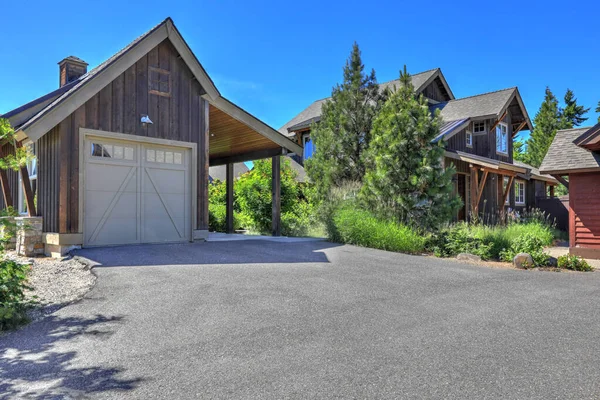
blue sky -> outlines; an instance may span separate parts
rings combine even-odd
[[[354,40],[359,43],[367,69],[375,68],[379,82],[395,79],[404,63],[412,73],[440,67],[457,98],[518,85],[532,120],[541,102],[546,84],[560,97],[570,87],[581,103],[592,108],[589,123],[595,122],[597,117],[593,111],[600,98],[600,27],[596,21],[600,6],[591,0],[576,2],[543,1],[543,5],[528,1],[480,2],[447,1],[443,2],[332,2],[314,1],[292,2],[270,1],[251,2],[237,1],[98,1],[82,7],[36,0],[3,4],[3,19],[0,29],[4,62],[0,63],[0,114],[58,88],[58,61],[69,55],[79,56],[94,67],[169,15],[224,95],[277,129],[316,99],[329,96],[333,85],[341,80],[342,69]]]

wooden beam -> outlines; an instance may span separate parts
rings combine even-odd
[[[230,163],[226,165],[226,233],[230,234],[234,232],[233,215],[234,212],[233,207],[234,195],[233,191],[234,175],[234,164]]]
[[[471,166],[470,170],[471,172],[470,191],[471,191],[470,195],[471,203],[471,214],[477,216],[478,216],[478,203],[477,199],[478,179],[478,168]]]
[[[479,183],[477,197],[477,204],[479,204],[482,194],[488,175],[488,171],[484,170],[483,173],[483,175],[481,180]]]
[[[566,180],[563,176],[557,175],[551,175],[562,184],[568,189],[569,189],[569,181]]]
[[[502,200],[502,205],[504,205],[505,204],[508,197],[514,181],[514,176],[510,176],[509,179],[507,186],[504,191],[503,193]]]
[[[261,150],[255,151],[253,152],[224,157],[212,158],[210,160],[210,166],[214,166],[221,165],[229,163],[234,163],[257,160],[277,156],[283,154],[283,149],[279,147],[278,148]]]
[[[491,127],[489,131],[490,133],[494,131],[498,124],[506,117],[507,113],[507,111],[505,111],[502,115]]]
[[[280,156],[274,156],[272,159],[272,236],[281,236],[281,178],[280,174],[281,164]]]
[[[5,207],[14,207],[12,196],[10,189],[10,185],[9,183],[7,171],[4,169],[0,169],[0,182],[2,189],[4,199]],[[4,157],[1,144],[0,147],[0,158]]]
[[[555,197],[555,187],[554,185],[550,185],[550,197],[553,198]]]
[[[516,129],[513,129],[513,136],[517,135],[520,130],[527,124],[527,121],[525,120],[521,124],[520,123]]]

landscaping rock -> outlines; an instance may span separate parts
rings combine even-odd
[[[482,260],[481,257],[473,254],[467,253],[459,253],[456,258],[459,260],[464,261],[473,261],[477,262]]]
[[[557,268],[558,266],[558,262],[557,258],[551,256],[548,258],[547,265],[547,266],[553,268]]]
[[[531,255],[527,253],[519,253],[514,257],[513,261],[513,265],[517,268],[522,269],[531,268],[534,264],[533,259]]]

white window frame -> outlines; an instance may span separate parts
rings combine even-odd
[[[486,132],[486,122],[484,121],[474,121],[473,124],[473,131],[472,129],[473,134],[482,134]]]
[[[515,201],[515,205],[524,206],[526,203],[526,190],[525,181],[521,180],[516,180],[514,186]],[[521,191],[522,188],[522,193]]]
[[[508,124],[501,122],[496,126],[496,153],[503,155],[508,155],[509,148],[508,143]],[[506,140],[502,140],[503,137]],[[502,144],[504,144],[504,149],[502,145]]]
[[[466,131],[466,147],[471,148],[473,147],[473,133],[469,131]]]
[[[37,171],[38,167],[37,160],[37,147],[36,143],[29,141],[23,145],[33,154],[33,158],[27,162],[27,169],[31,186],[33,188],[34,186],[33,184],[35,180],[37,189]],[[27,215],[28,213],[26,202],[26,198],[23,187],[23,182],[20,170],[18,174],[19,178],[19,185],[18,208],[18,213],[22,215]],[[34,174],[31,173],[32,170],[36,170]]]

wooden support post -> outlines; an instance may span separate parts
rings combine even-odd
[[[483,175],[478,187],[477,194],[477,201],[476,199],[477,204],[479,204],[486,182],[488,175],[489,174],[487,170],[483,170]]]
[[[8,175],[5,169],[0,169],[0,182],[2,189],[4,199],[5,207],[14,207],[13,201],[8,178]],[[4,156],[1,145],[0,146],[0,158],[3,158]]]
[[[553,198],[555,197],[555,187],[554,185],[550,185],[550,197]]]
[[[506,117],[507,113],[507,111],[505,111],[492,126],[491,126],[489,131],[490,133],[494,131],[498,124]]]
[[[497,174],[497,191],[498,211],[499,221],[500,223],[504,223],[504,189],[503,185],[504,177],[502,174]]]
[[[34,195],[32,190],[31,183],[29,177],[29,173],[26,166],[20,167],[20,175],[21,173],[23,191],[25,196],[26,204],[27,204],[28,216],[32,217],[37,215],[34,199]],[[18,148],[22,148],[22,143],[17,141],[16,146]]]
[[[272,236],[281,236],[281,181],[280,171],[281,167],[280,162],[280,156],[273,156],[272,159]]]
[[[209,115],[209,105],[208,101],[201,99],[199,107],[200,121],[200,127],[197,160],[197,166],[198,170],[197,177],[197,230],[209,230],[209,225],[208,206],[209,200],[208,196],[209,176],[209,140],[210,134],[209,130],[210,126]]]
[[[514,176],[509,176],[509,180],[507,185],[504,191],[502,199],[502,204],[505,204],[507,200],[514,181]]]
[[[477,191],[479,186],[478,177],[478,169],[472,165],[470,169],[471,173],[470,191],[471,209],[471,215],[476,217],[477,219],[478,215],[478,200],[477,202],[478,195]]]
[[[226,233],[230,234],[234,232],[233,215],[234,212],[233,207],[233,194],[233,185],[234,181],[233,170],[234,164],[228,163],[226,166]]]

